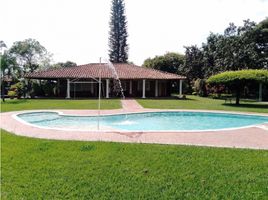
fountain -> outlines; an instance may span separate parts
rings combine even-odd
[[[112,70],[112,74],[114,79],[114,91],[121,93],[121,96],[124,100],[125,98],[125,97],[121,81],[120,80],[117,72],[113,64],[107,59],[104,60],[107,62],[107,66]]]
[[[118,74],[113,64],[108,59],[104,59],[107,64],[108,68],[111,69],[113,77],[114,82],[113,83],[113,91],[114,91],[121,94],[122,99],[125,99],[125,97],[121,81],[119,78]],[[99,85],[99,89],[98,94],[99,92],[98,99],[98,130],[100,130],[100,116],[101,100],[101,69],[99,72],[99,80],[97,81]],[[101,62],[101,57],[100,59],[100,64]]]

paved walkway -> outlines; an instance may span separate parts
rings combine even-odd
[[[268,149],[268,124],[265,124],[253,127],[233,130],[211,131],[199,132],[201,131],[191,132],[153,132],[145,131],[127,132],[119,130],[107,130],[96,131],[93,129],[87,129],[90,131],[71,130],[47,129],[33,126],[22,122],[14,118],[14,115],[25,112],[36,112],[37,110],[33,111],[22,111],[0,113],[1,121],[0,128],[4,129],[17,135],[39,138],[67,140],[99,141],[125,142],[136,143],[147,143],[170,144],[181,144],[188,145],[209,146],[243,148],[262,149]],[[129,113],[138,112],[153,112],[162,111],[164,110],[148,109],[143,109],[135,100],[127,99],[122,101],[123,109],[109,110],[101,110],[100,113],[104,115],[107,114]],[[98,115],[98,110],[56,110],[66,115]],[[204,111],[192,110],[196,112],[204,112]],[[220,112],[218,111],[205,111],[207,112]],[[183,111],[181,110],[171,110],[174,111]],[[170,111],[169,109],[164,111]]]
[[[121,100],[123,110],[128,111],[136,111],[141,110],[142,112],[143,108],[135,99],[123,99],[125,100]]]

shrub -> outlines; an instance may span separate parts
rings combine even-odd
[[[218,74],[210,77],[207,81],[208,83],[213,84],[231,84],[235,82],[248,81],[264,82],[268,82],[268,70],[241,70],[239,71],[229,71]]]
[[[9,91],[8,92],[8,96],[12,99],[16,96],[16,92],[12,90],[11,90]]]
[[[55,90],[56,84],[54,82],[48,81],[43,85],[42,84],[42,88],[44,92],[45,96],[54,96],[55,94]]]
[[[210,77],[207,82],[212,85],[219,85],[223,84],[227,86],[231,90],[236,93],[236,103],[238,106],[240,98],[242,89],[251,82],[256,83],[267,83],[268,81],[268,70],[241,70],[239,71],[229,71],[218,74]]]
[[[13,96],[17,96],[19,99],[22,95],[23,97],[24,91],[24,86],[22,82],[18,82],[18,83],[11,85],[10,90],[11,91],[12,91],[16,94]]]
[[[206,81],[203,79],[197,79],[194,83],[194,89],[196,93],[200,96],[205,97],[203,96],[207,96]]]
[[[32,86],[32,90],[33,96],[44,96],[44,92],[41,86],[39,85],[41,84],[39,84],[35,82],[34,82]]]

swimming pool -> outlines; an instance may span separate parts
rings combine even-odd
[[[133,131],[200,131],[211,130],[230,129],[251,126],[266,123],[268,123],[268,116],[233,114],[225,113],[201,112],[171,111],[169,112],[150,112],[126,114],[106,115],[102,115],[99,119],[101,130],[110,130]],[[18,114],[17,117],[27,123],[38,127],[71,130],[93,131],[97,130],[98,118],[97,116],[76,116],[62,115],[57,112],[28,112],[26,113]]]

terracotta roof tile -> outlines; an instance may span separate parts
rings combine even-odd
[[[47,78],[93,78],[91,77],[98,78],[99,76],[102,78],[115,78],[115,76],[112,69],[108,67],[108,63],[93,63],[89,64],[70,67],[62,68],[45,70],[26,74],[25,77],[28,78],[46,79]],[[117,73],[120,79],[185,79],[185,77],[175,74],[165,72],[149,68],[142,67],[131,64],[113,64]]]

